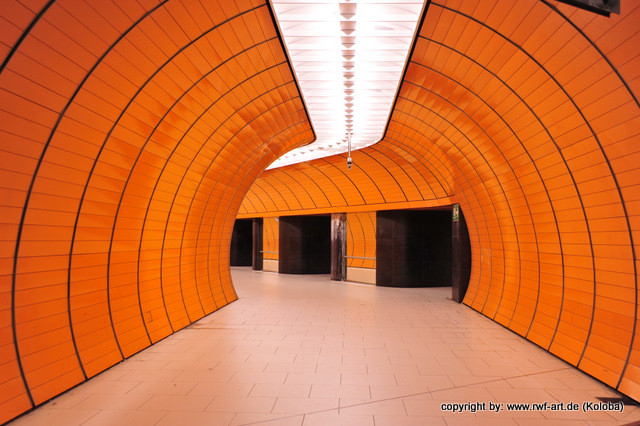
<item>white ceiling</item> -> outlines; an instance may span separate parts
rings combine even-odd
[[[312,144],[296,149],[281,157],[268,167],[273,168],[340,153],[347,152],[348,133],[351,133],[352,150],[359,149],[377,142],[381,139],[413,38],[417,22],[423,7],[423,0],[272,0],[278,21],[318,139]]]

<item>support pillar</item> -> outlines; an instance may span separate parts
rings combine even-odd
[[[461,303],[464,298],[468,287],[471,269],[471,252],[469,235],[464,216],[458,204],[454,204],[452,210],[452,300],[456,302]]]
[[[346,213],[339,213],[337,214],[332,214],[331,221],[331,279],[333,280],[340,281],[346,279],[347,262],[346,261]]]
[[[253,218],[253,249],[252,270],[263,270],[263,218]]]

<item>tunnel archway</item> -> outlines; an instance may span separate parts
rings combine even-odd
[[[640,5],[629,1],[608,18],[550,0],[497,0],[490,9],[473,0],[428,2],[382,141],[353,154],[353,169],[345,170],[346,156],[340,155],[260,173],[285,151],[311,142],[315,137],[268,2],[257,0],[196,2],[169,0],[91,2],[6,0],[0,73],[2,115],[0,144],[2,231],[0,286],[0,346],[4,355],[0,380],[0,422],[6,421],[91,377],[237,298],[229,274],[228,249],[236,213],[241,217],[368,212],[382,209],[429,208],[459,203],[467,220],[472,251],[472,269],[465,304],[631,397],[640,398],[638,354],[638,251],[640,164],[639,35]]]

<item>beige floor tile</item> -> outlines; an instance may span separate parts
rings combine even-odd
[[[197,343],[191,347],[189,351],[182,353],[181,359],[176,359],[174,354],[170,352],[158,352],[153,359],[162,360],[166,360],[169,362],[162,368],[171,369],[171,365],[180,366],[180,365],[187,366],[191,365],[194,363],[203,363],[210,362],[214,363],[220,360],[216,357],[212,357],[209,353],[208,354],[210,347],[199,349]],[[191,331],[188,329],[183,329],[183,331]]]
[[[82,424],[100,412],[99,410],[65,409],[50,410],[45,407],[41,407],[9,423],[13,426],[48,426],[57,425],[74,426]]]
[[[388,367],[390,372],[396,375],[397,378],[400,375],[412,376],[416,376],[420,374],[416,364],[414,363],[403,363],[399,364],[392,364]]]
[[[265,372],[274,372],[297,373],[316,373],[317,363],[309,362],[294,362],[290,363],[280,362],[268,362],[264,369]]]
[[[502,383],[504,384],[505,379],[501,377],[493,376],[487,376],[463,375],[456,374],[448,376],[450,380],[454,385],[454,387],[463,387],[470,386],[479,387],[492,386],[493,384]],[[505,385],[504,387],[511,387]]]
[[[444,389],[448,389],[454,387],[454,385],[449,376],[443,375],[420,375],[420,376],[430,391],[435,391]]]
[[[179,411],[186,411],[193,412],[202,411],[210,404],[214,397],[208,396],[184,395],[155,395],[139,407],[139,410]]]
[[[82,386],[75,388],[74,391],[81,394],[116,394],[123,395],[140,385],[143,382],[137,381],[120,380],[116,381],[112,380],[101,380],[98,376],[95,379],[88,382]]]
[[[276,402],[271,413],[302,414],[307,414],[320,412],[330,410],[338,410],[339,404],[339,398],[335,397],[331,398],[321,398],[315,397],[311,398],[293,397],[279,397]]]
[[[311,390],[310,397],[321,398],[337,397],[340,398],[352,398],[367,399],[371,397],[370,386],[368,385],[342,385],[320,384],[313,384]]]
[[[111,410],[101,410],[100,412],[93,416],[84,423],[83,426],[104,426],[123,425],[150,426],[155,425],[166,415],[166,411],[151,411],[137,410],[133,411]]]
[[[553,377],[540,377],[536,375],[530,375],[505,379],[514,389],[538,389],[542,388],[549,389],[570,389],[570,387],[562,381]]]
[[[202,396],[218,396],[241,397],[245,397],[249,395],[249,393],[255,384],[251,383],[225,383],[203,382],[195,385],[189,393],[189,395]]]
[[[122,377],[127,381],[158,381],[162,382],[171,381],[175,379],[182,373],[180,371],[172,370],[165,370],[143,369],[135,369],[135,364],[132,370]]]
[[[431,426],[446,426],[447,424],[444,418],[440,416],[415,416],[411,415],[407,416],[398,416],[378,415],[374,415],[375,426],[422,426],[426,425]]]
[[[524,374],[519,368],[512,366],[490,366],[486,365],[467,365],[467,367],[472,374],[478,376],[503,377],[501,378],[510,377],[515,377],[520,376]]]
[[[190,383],[205,382],[226,383],[230,381],[232,377],[236,374],[236,370],[231,369],[226,371],[219,369],[215,369],[211,370],[207,369],[208,370],[187,370],[179,372],[174,378],[169,380],[176,382],[188,382]]]
[[[374,370],[367,374],[344,372],[342,374],[341,384],[346,385],[362,384],[367,385],[384,385],[397,386],[395,375],[387,371],[379,372],[374,369]]]
[[[203,371],[210,371],[214,374],[218,374],[222,373],[238,371],[249,372],[260,372],[264,371],[269,363],[265,361],[253,361],[238,359],[229,358],[229,359],[218,362],[214,368],[210,368]]]
[[[167,366],[171,361],[164,359],[157,359],[157,356],[152,359],[146,359],[139,354],[141,353],[135,355],[127,360],[128,368],[132,370],[141,371],[147,370],[154,371],[160,370]]]
[[[567,373],[558,379],[568,385],[571,389],[584,391],[588,390],[595,391],[603,391],[606,389],[608,389],[606,385],[594,380],[590,377],[583,373],[574,369],[567,369]]]
[[[204,370],[214,368],[220,361],[216,359],[210,359],[205,356],[205,354],[200,354],[201,358],[198,360],[178,360],[170,361],[161,369],[166,370],[176,370],[180,371],[187,370]],[[204,359],[202,358],[204,355]]]
[[[405,354],[389,353],[389,360],[390,364],[395,366],[402,365],[409,365],[412,367],[416,368],[416,361],[411,355],[407,350],[407,353]]]
[[[306,354],[313,355],[320,355],[320,346],[322,345],[322,341],[317,343],[318,346],[304,345],[297,347],[280,347],[277,349],[275,355],[283,357],[293,355],[293,356]]]
[[[206,407],[205,411],[210,412],[223,412],[246,413],[271,413],[273,407],[276,401],[276,397],[233,397],[219,396],[214,398],[212,402]]]
[[[131,372],[131,368],[123,367],[123,364],[127,364],[125,361],[125,363],[121,363],[114,366],[100,373],[93,378],[99,378],[99,380],[109,380],[113,381],[124,380],[123,377]]]
[[[192,382],[140,382],[139,384],[128,391],[126,395],[142,394],[149,395],[149,394],[156,395],[187,395],[194,389],[197,384]]]
[[[138,395],[134,394],[125,396],[121,395],[107,394],[92,394],[72,407],[75,409],[86,410],[104,409],[121,410],[136,410],[154,396],[150,394],[146,394]]]
[[[340,398],[340,414],[369,414],[374,415],[378,414],[406,416],[407,414],[401,399],[392,399],[376,401],[356,399],[346,398]]]
[[[80,390],[85,385],[83,384],[70,390],[46,403],[42,405],[42,409],[67,409],[75,407],[81,402],[85,400],[95,394],[91,393],[85,393]]]
[[[260,372],[242,371],[238,371],[227,381],[230,383],[249,383],[272,384],[282,384],[286,380],[287,374],[286,372]]]
[[[450,415],[450,413],[446,412],[441,409],[442,401],[434,400],[430,394],[426,394],[424,395],[419,395],[408,397],[402,399],[406,411],[409,416],[425,416],[434,417],[442,416],[446,417]],[[463,413],[462,415],[468,416],[470,413]]]
[[[246,425],[267,426],[302,426],[304,418],[304,416],[300,415],[267,414],[247,413],[238,413],[230,423],[230,426],[242,426]]]
[[[303,426],[329,426],[327,425],[336,426],[374,426],[374,419],[373,415],[338,414],[337,412],[331,412],[329,413],[322,413],[308,414],[304,416]]]
[[[209,412],[168,412],[155,424],[158,426],[200,426],[204,425],[209,426],[228,426],[236,415],[235,413]]]
[[[402,371],[403,372],[396,372],[394,375],[398,386],[419,387],[428,387],[428,376],[424,375],[421,375],[416,372],[412,372],[410,373]]]
[[[479,401],[481,402],[496,401],[493,394],[485,388],[473,387],[458,387],[456,388],[430,392],[433,399],[437,401],[448,402],[456,402]]]
[[[396,398],[421,394],[429,394],[428,385],[418,383],[416,384],[407,384],[395,386],[391,385],[370,385],[371,395],[372,399],[381,399]]]
[[[250,390],[249,396],[254,397],[309,397],[311,389],[311,384],[276,384],[258,383]]]
[[[488,390],[495,389],[513,389],[513,388],[506,380],[502,379],[498,380],[494,380],[489,382],[485,382],[477,384],[472,384],[466,386],[468,387],[472,387],[483,388]]]
[[[449,375],[470,376],[471,373],[467,367],[463,365],[450,365],[445,364],[443,365],[434,362],[434,363],[425,364],[419,363],[416,365],[421,375]]]
[[[244,352],[244,354],[249,354],[247,361],[252,362],[261,362],[265,363],[274,362],[281,362],[292,363],[295,359],[298,354],[297,352],[281,352],[279,351],[275,353],[261,352],[256,347],[255,352]]]
[[[366,364],[361,363],[349,364],[343,364],[340,359],[336,362],[329,362],[332,360],[320,360],[318,363],[315,371],[318,373],[330,373],[337,372],[341,373],[360,374],[367,374],[369,370]]]
[[[345,353],[342,356],[342,360],[341,360],[343,364],[363,365],[367,365],[367,358],[363,355],[361,354]]]
[[[617,422],[626,423],[630,423],[634,421],[640,421],[640,407],[638,406],[626,405],[622,413],[610,412],[609,413]]]
[[[492,396],[491,400],[496,402],[533,403],[544,403],[545,401],[550,403],[561,402],[559,399],[553,396],[550,390],[540,389],[528,389],[530,388],[521,389],[493,388],[488,390]]]
[[[289,372],[284,384],[320,384],[339,385],[341,381],[341,374],[336,372],[332,373],[327,372],[323,373],[315,373]]]

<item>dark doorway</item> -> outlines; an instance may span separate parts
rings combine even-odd
[[[307,216],[288,216],[279,218],[279,272],[289,274],[329,274],[331,270],[331,216],[315,216],[309,215]]]
[[[252,266],[253,235],[253,219],[236,219],[233,230],[230,251],[230,266]]]
[[[376,252],[377,263],[376,274],[376,283],[381,286],[404,287],[439,287],[452,285],[452,224],[451,209],[445,210],[401,210],[381,211],[377,212],[376,237],[377,241]]]

